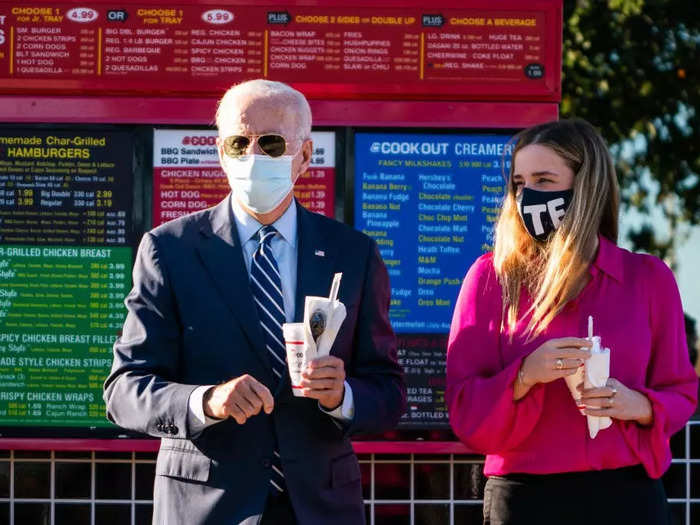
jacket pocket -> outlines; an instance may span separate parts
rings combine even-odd
[[[192,445],[186,441],[182,444],[186,444],[190,446],[170,446],[163,444],[157,458],[156,469],[156,475],[160,475],[196,481],[204,482],[208,481],[210,472],[211,460]]]
[[[332,460],[331,469],[331,487],[335,488],[350,484],[359,481],[361,478],[361,473],[358,461],[354,453],[349,454]]]

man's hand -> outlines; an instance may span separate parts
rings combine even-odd
[[[309,363],[307,368],[303,371],[301,384],[303,396],[318,400],[322,407],[327,410],[334,410],[342,403],[344,395],[344,382],[346,377],[344,367],[344,362],[339,358],[332,356],[325,356],[313,360]]]
[[[222,419],[233,417],[238,424],[244,424],[248,418],[258,414],[262,408],[266,414],[271,413],[274,407],[274,400],[268,388],[251,376],[246,374],[210,389],[204,394],[203,405],[205,414],[210,417]]]

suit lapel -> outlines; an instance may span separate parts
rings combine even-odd
[[[248,276],[243,257],[242,247],[233,218],[229,196],[212,210],[209,221],[203,223],[200,229],[200,241],[198,250],[202,263],[216,285],[217,290],[248,338],[251,346],[265,365],[265,370],[270,370],[270,365],[265,347],[264,338],[250,289]]]

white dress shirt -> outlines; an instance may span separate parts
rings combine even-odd
[[[294,323],[297,274],[298,238],[297,231],[297,212],[295,200],[292,200],[290,206],[273,224],[279,235],[275,235],[271,242],[271,248],[280,272],[286,321]],[[233,213],[238,236],[242,245],[245,265],[249,276],[254,252],[258,246],[257,232],[263,226],[256,220],[244,211],[233,195],[231,199]],[[201,385],[190,394],[188,420],[190,432],[196,435],[207,427],[223,420],[208,417],[204,412],[203,403],[203,395],[215,385]],[[342,421],[352,420],[354,413],[354,402],[350,385],[346,380],[342,405],[331,411],[327,411],[319,404],[320,410]]]

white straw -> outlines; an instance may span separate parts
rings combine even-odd
[[[342,276],[342,273],[336,273],[333,280],[329,296],[330,301],[336,301]]]
[[[593,317],[589,315],[588,320],[588,337],[590,340],[593,336]]]

